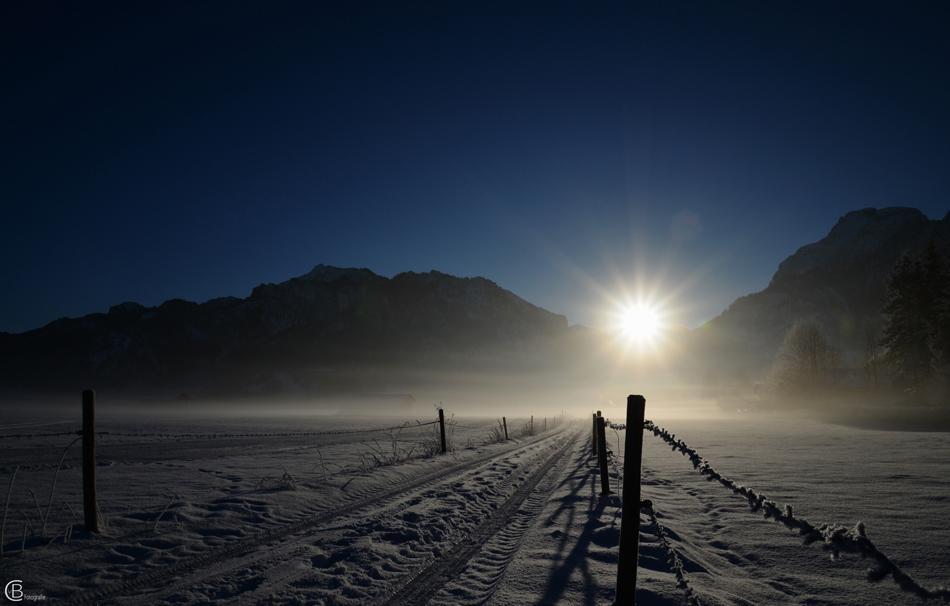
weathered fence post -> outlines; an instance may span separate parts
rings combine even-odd
[[[531,415],[530,418],[530,426],[529,424],[530,430],[529,428],[530,435],[534,435],[533,415]]]
[[[508,433],[507,428],[506,417],[502,417],[505,440],[508,441]]]
[[[629,395],[627,399],[627,407],[622,498],[621,528],[615,604],[619,606],[635,605],[635,598],[637,573],[641,486],[641,466],[643,435],[643,427],[645,415],[645,398],[641,395]]]
[[[83,421],[82,452],[83,460],[82,464],[84,519],[85,529],[89,532],[98,532],[98,515],[96,502],[96,488],[95,473],[96,469],[95,446],[95,391],[85,389],[82,393],[82,413]]]
[[[444,412],[442,408],[439,408],[438,411],[440,432],[441,442],[441,451],[444,455],[447,451],[445,429]]]
[[[544,417],[543,422],[543,431],[547,432],[546,431],[547,429],[547,422],[546,417]]]
[[[610,494],[609,477],[608,473],[607,452],[605,433],[605,427],[606,419],[601,416],[597,416],[598,428],[598,458],[600,470],[601,482],[601,496]]]
[[[592,450],[592,456],[597,456],[597,417],[596,413],[592,413],[592,440],[591,444]]]

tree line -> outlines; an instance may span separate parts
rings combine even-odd
[[[879,336],[869,337],[865,352],[864,369],[869,383],[891,382],[900,387],[913,389],[948,383],[950,378],[950,267],[932,242],[919,256],[905,255],[900,258],[887,279],[887,295],[882,311],[883,327]],[[819,325],[813,321],[803,321],[795,324],[787,331],[768,381],[779,391],[823,388],[835,383],[841,372],[841,359],[837,350],[828,339]]]

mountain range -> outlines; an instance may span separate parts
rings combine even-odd
[[[19,334],[0,334],[0,387],[19,391],[73,389],[80,384],[132,391],[153,390],[213,393],[268,393],[278,391],[323,392],[356,388],[371,389],[374,369],[413,368],[484,368],[517,358],[518,352],[539,349],[545,341],[568,333],[567,319],[533,305],[484,278],[460,278],[437,272],[400,274],[388,279],[367,269],[341,268],[319,265],[307,274],[281,283],[258,285],[247,298],[225,297],[198,304],[174,298],[153,308],[130,302],[113,306],[108,312],[57,320],[39,329]]]
[[[318,265],[310,273],[276,284],[260,284],[245,298],[228,297],[197,303],[174,299],[152,308],[130,302],[113,306],[108,312],[57,320],[41,328],[18,334],[0,333],[0,392],[70,391],[88,385],[131,392],[233,394],[290,392],[312,394],[387,388],[387,373],[407,373],[421,368],[439,372],[484,372],[515,374],[534,368],[556,373],[566,363],[585,359],[596,368],[589,331],[569,326],[566,318],[533,305],[485,278],[460,278],[438,272],[402,273],[388,279],[369,270]],[[950,215],[933,221],[914,208],[866,208],[843,215],[823,239],[803,246],[781,263],[765,290],[736,299],[722,314],[692,332],[688,349],[695,357],[683,367],[693,373],[709,367],[752,380],[772,363],[787,329],[800,319],[818,322],[847,365],[860,365],[861,354],[879,335],[888,273],[902,254],[919,254],[931,241],[946,255],[950,254]]]

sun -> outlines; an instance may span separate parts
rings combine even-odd
[[[622,305],[615,314],[616,323],[615,328],[618,335],[622,340],[630,344],[641,345],[653,344],[661,335],[663,328],[662,314],[655,306],[644,303]]]

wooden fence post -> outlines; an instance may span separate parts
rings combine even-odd
[[[87,531],[95,533],[99,531],[98,524],[98,514],[97,510],[95,473],[96,469],[95,444],[95,391],[85,389],[82,393],[82,413],[83,423],[82,456],[83,507],[84,513],[84,526]]]
[[[592,456],[597,456],[597,417],[596,413],[592,413],[592,440],[591,444],[592,450]]]
[[[441,442],[441,450],[444,455],[447,451],[446,438],[445,431],[444,412],[442,408],[439,408],[438,411],[439,422]]]
[[[509,439],[508,436],[506,417],[502,417],[503,422],[503,426],[505,439],[506,441]]]
[[[608,470],[606,439],[605,436],[605,427],[606,419],[601,416],[597,416],[598,428],[598,456],[601,480],[601,496],[610,494],[610,490]]]
[[[629,395],[627,399],[627,407],[622,497],[621,528],[616,590],[616,606],[635,605],[638,554],[641,490],[641,466],[643,435],[643,427],[645,415],[645,398],[641,395]]]

